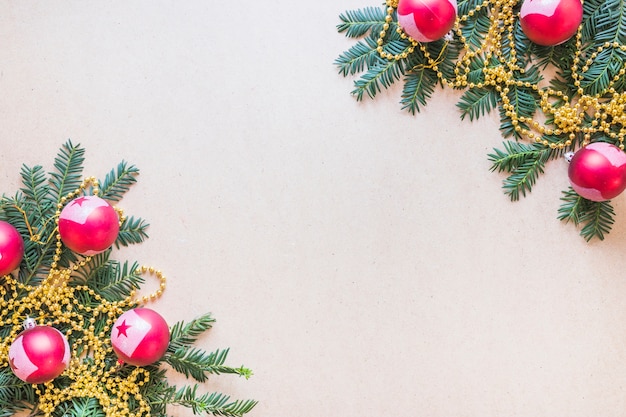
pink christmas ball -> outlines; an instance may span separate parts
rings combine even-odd
[[[398,23],[407,34],[416,41],[423,42],[430,42],[440,39],[450,31],[454,25],[457,13],[457,0],[399,0],[397,9]]]
[[[520,10],[520,23],[523,31],[530,40],[537,44],[545,46],[554,46],[562,43],[573,37],[582,21],[583,11],[581,0],[524,0]]]
[[[109,248],[116,241],[119,231],[119,217],[114,208],[105,200],[97,196],[83,196],[70,201],[63,209],[59,218],[59,232],[62,242],[74,252],[88,256],[97,254]]]
[[[48,326],[36,326],[25,330],[16,337],[9,349],[9,356],[10,366],[16,376],[27,383],[38,384],[50,381],[62,374],[69,364],[71,353],[67,339],[59,330]]]
[[[576,152],[572,158],[568,170],[568,174],[572,187],[580,196],[593,201],[605,201],[616,197],[626,189],[626,153],[616,146],[602,142],[596,142],[588,145]]]
[[[167,324],[163,317],[153,310],[146,308],[136,308],[127,311],[118,318],[113,327],[111,334],[111,340],[112,346],[119,359],[129,364],[137,366],[144,366],[149,365],[159,360],[165,353],[169,344],[169,329]]]
[[[0,221],[0,276],[7,275],[18,267],[23,258],[24,252],[24,241],[17,229],[9,223],[4,221]]]

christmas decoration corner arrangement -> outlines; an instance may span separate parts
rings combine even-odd
[[[527,195],[544,172],[546,164],[558,158],[565,158],[569,163],[567,173],[570,185],[560,196],[557,219],[576,224],[585,240],[602,239],[611,231],[615,215],[611,201],[626,189],[626,156],[623,143],[626,132],[626,0],[387,0],[384,5],[366,7],[341,14],[338,31],[356,40],[354,45],[339,55],[335,62],[341,75],[354,78],[353,94],[357,100],[372,98],[395,82],[402,83],[400,106],[413,115],[421,110],[438,86],[461,90],[457,106],[462,119],[474,120],[491,112],[496,112],[504,142],[488,156],[492,171],[504,172],[503,190],[514,201]]]
[[[165,275],[155,268],[112,259],[112,247],[120,248],[143,242],[147,237],[145,220],[134,216],[127,217],[115,205],[136,181],[138,168],[123,161],[100,181],[93,177],[82,178],[85,149],[68,141],[63,145],[54,161],[54,169],[47,174],[42,166],[22,166],[21,175],[23,186],[12,196],[3,195],[0,201],[0,289],[0,416],[10,416],[20,412],[33,416],[112,416],[166,416],[170,405],[187,407],[195,414],[227,416],[243,416],[257,404],[255,400],[234,400],[220,392],[203,392],[202,385],[211,375],[234,374],[248,378],[252,373],[250,369],[225,365],[229,349],[218,349],[208,352],[194,346],[199,336],[212,327],[214,320],[208,313],[170,327],[154,307],[145,305],[157,300],[165,288]],[[146,278],[153,279],[157,291],[140,297],[138,290]],[[182,387],[170,384],[166,376],[174,371],[184,375]]]

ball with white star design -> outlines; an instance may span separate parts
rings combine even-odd
[[[112,329],[111,336],[112,347],[120,360],[126,363],[137,366],[147,366],[161,359],[168,347],[169,343],[169,329],[167,323],[163,317],[153,310],[146,308],[137,308],[126,311],[116,321]]]
[[[89,256],[97,254],[109,248],[116,241],[119,231],[119,217],[115,209],[105,200],[95,195],[78,197],[70,202],[62,209],[59,218],[59,232],[62,242],[71,250],[82,255]]]
[[[71,353],[67,338],[60,331],[53,327],[41,325],[35,325],[32,321],[25,325],[26,329],[18,335],[9,348],[9,363],[12,370],[17,377],[23,381],[32,384],[39,384],[51,381],[63,373],[69,364]]]

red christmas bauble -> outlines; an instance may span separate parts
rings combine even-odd
[[[60,331],[52,327],[39,325],[27,329],[20,333],[10,346],[9,351],[10,366],[16,376],[27,383],[38,384],[50,381],[62,374],[69,364],[71,353],[67,339]]]
[[[569,164],[568,174],[572,187],[580,196],[593,201],[605,201],[616,197],[626,189],[626,153],[616,146],[602,142],[594,142],[578,150],[573,156]]]
[[[582,5],[580,0],[524,0],[520,10],[520,22],[522,30],[531,41],[537,44],[545,46],[554,46],[562,43],[573,37],[582,21],[583,11]]]
[[[0,221],[0,276],[6,275],[17,268],[23,258],[24,252],[24,241],[17,229],[9,223],[4,221]]]
[[[169,344],[169,329],[167,324],[163,317],[153,310],[146,308],[136,308],[127,311],[118,318],[113,327],[111,334],[111,341],[114,351],[121,360],[132,365],[139,366],[145,366],[153,363],[159,360],[165,353]]]
[[[94,255],[107,249],[116,241],[119,231],[119,217],[114,208],[105,200],[97,196],[83,196],[70,201],[63,209],[59,217],[59,233],[64,244],[73,251],[86,256]]]
[[[450,31],[454,25],[457,13],[457,0],[399,0],[397,10],[399,24],[408,35],[415,40],[421,42],[430,42],[440,39]]]

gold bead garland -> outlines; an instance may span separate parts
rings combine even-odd
[[[149,382],[151,373],[145,368],[137,367],[124,376],[119,371],[122,363],[111,364],[107,359],[113,352],[110,341],[110,331],[117,317],[130,308],[155,300],[161,296],[166,287],[166,278],[162,272],[152,267],[142,266],[136,272],[140,274],[151,274],[159,280],[159,289],[136,300],[134,289],[125,300],[114,302],[108,301],[86,285],[69,285],[72,274],[89,263],[92,257],[87,256],[66,268],[58,268],[63,245],[58,230],[58,219],[64,204],[81,194],[90,186],[94,195],[98,195],[98,181],[93,177],[85,179],[78,188],[61,199],[55,214],[56,228],[56,250],[47,276],[36,286],[22,284],[10,275],[4,277],[5,285],[0,287],[0,327],[10,327],[10,332],[0,343],[0,366],[8,367],[8,353],[10,345],[22,330],[22,323],[28,317],[34,318],[38,325],[66,327],[65,335],[71,342],[71,359],[68,367],[61,376],[72,381],[66,388],[59,388],[51,382],[33,386],[39,399],[38,410],[46,416],[50,416],[61,403],[77,398],[95,398],[100,404],[108,417],[127,416],[150,416],[150,406],[140,393],[140,387]],[[79,298],[82,293],[94,301],[95,306],[82,305]],[[32,241],[39,242],[40,237],[28,228]],[[130,410],[129,403],[131,397],[138,406],[136,410]],[[96,329],[98,319],[104,320],[104,327]],[[120,218],[120,224],[124,222],[123,212],[116,208]]]
[[[520,67],[517,60],[514,35],[515,23],[518,17],[514,9],[519,0],[485,0],[463,15],[457,16],[453,30],[461,44],[462,56],[455,66],[453,79],[447,79],[439,69],[440,60],[450,40],[446,39],[437,58],[433,58],[424,45],[407,35],[398,24],[396,29],[401,38],[409,41],[409,45],[401,52],[393,54],[384,51],[385,38],[393,20],[393,15],[398,5],[398,0],[387,0],[385,22],[377,40],[377,52],[383,59],[399,61],[406,58],[419,47],[428,63],[412,70],[428,68],[433,70],[443,85],[454,88],[480,89],[487,87],[495,88],[500,98],[503,110],[517,133],[529,140],[554,149],[563,149],[571,146],[579,136],[583,145],[588,144],[595,133],[600,133],[617,142],[618,146],[623,150],[626,131],[626,116],[623,111],[626,104],[626,93],[618,93],[613,86],[626,74],[626,63],[611,80],[607,89],[594,95],[586,94],[582,86],[583,75],[604,50],[614,48],[626,52],[626,46],[616,42],[607,42],[599,46],[587,57],[582,57],[581,24],[575,36],[576,51],[573,58],[571,70],[577,97],[569,97],[555,89],[542,87],[516,78],[516,73],[525,74],[525,68]],[[531,118],[518,115],[508,96],[512,87],[530,88],[538,94],[541,112],[553,121],[554,129]],[[481,45],[475,47],[468,42],[461,30],[461,25],[480,11],[487,8],[490,21],[490,26]],[[483,72],[485,81],[478,83],[468,82],[471,62],[478,57],[484,62]],[[505,57],[502,52],[504,46],[509,48],[510,58]],[[490,66],[494,60],[498,62],[497,67]],[[553,104],[556,98],[559,104]]]

